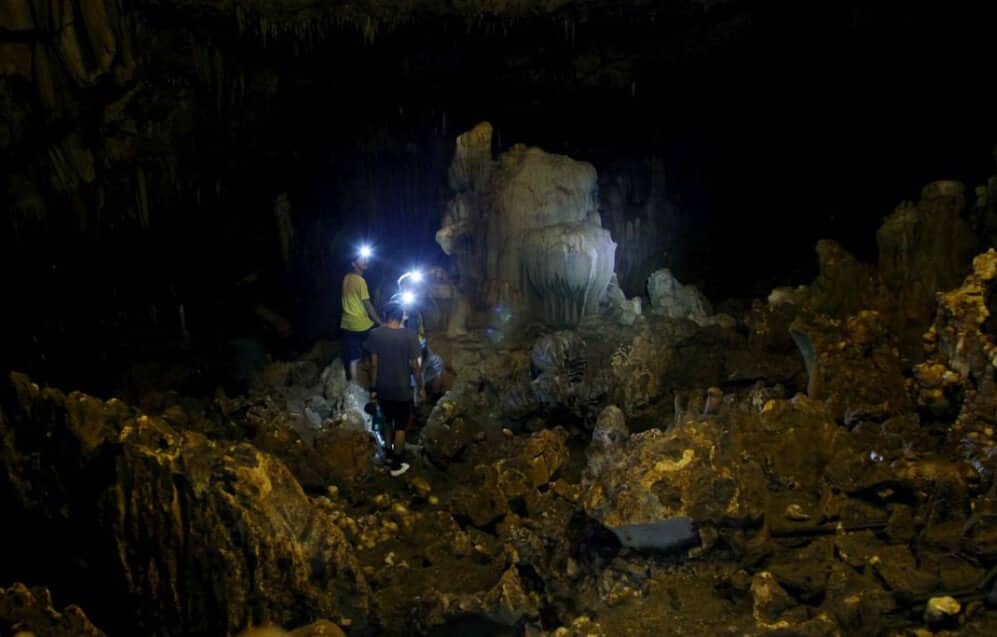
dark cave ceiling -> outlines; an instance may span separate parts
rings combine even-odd
[[[278,306],[313,318],[322,314],[306,300],[328,295],[340,264],[327,246],[343,247],[355,234],[405,226],[408,251],[420,257],[437,251],[432,239],[448,196],[445,176],[456,135],[484,119],[496,125],[496,152],[521,141],[592,162],[605,182],[629,184],[628,204],[641,207],[650,195],[651,166],[661,166],[669,209],[667,242],[677,273],[715,298],[762,294],[773,285],[804,282],[814,275],[816,239],[834,238],[862,257],[872,253],[875,228],[894,206],[934,179],[959,178],[972,188],[992,173],[997,126],[988,84],[993,74],[993,24],[979,7],[889,2],[502,1],[321,2],[314,0],[137,0],[82,4],[57,0],[18,0],[0,5],[0,165],[7,185],[4,265],[26,274],[15,284],[27,296],[44,287],[54,299],[37,309],[43,320],[70,324],[83,319],[64,307],[109,306],[108,314],[140,315],[147,304],[202,306],[246,272],[281,270],[272,219],[275,196],[288,193],[302,239],[299,269],[270,283]],[[40,322],[28,311],[25,330]]]

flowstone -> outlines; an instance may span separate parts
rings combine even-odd
[[[613,272],[616,245],[602,226],[598,211],[596,173],[593,165],[518,144],[494,161],[491,157],[491,126],[485,122],[458,137],[457,150],[450,168],[450,186],[457,194],[450,203],[436,241],[455,261],[460,277],[459,288],[475,310],[498,307],[524,311],[555,325],[574,325],[583,317],[596,313]]]

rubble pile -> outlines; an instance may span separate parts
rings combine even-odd
[[[46,555],[20,555],[0,571],[0,629],[57,635],[141,634],[352,635],[466,634],[543,636],[697,634],[782,635],[985,635],[997,632],[996,344],[992,314],[997,250],[978,255],[961,286],[945,290],[960,262],[961,229],[933,238],[921,232],[962,218],[961,190],[948,182],[927,187],[920,203],[894,212],[879,235],[880,263],[862,264],[833,242],[819,244],[820,274],[811,286],[779,290],[736,311],[715,314],[707,299],[663,270],[652,275],[650,311],[619,314],[628,302],[619,290],[571,317],[573,325],[523,324],[430,338],[448,362],[447,392],[427,411],[416,445],[406,450],[411,471],[393,478],[381,463],[363,406],[369,397],[346,381],[341,363],[321,346],[297,360],[269,362],[258,370],[245,394],[191,398],[172,392],[142,396],[136,404],[38,386],[18,372],[0,386],[0,509],[11,515],[17,545],[35,536],[55,539]],[[478,183],[497,169],[514,192],[519,156],[495,163],[481,136],[468,136],[452,177],[469,201],[481,203]],[[590,174],[574,165],[584,184],[572,192],[588,203]],[[517,149],[558,169],[564,160]],[[923,308],[937,291],[931,320]],[[914,353],[909,332],[921,328]],[[465,261],[488,256],[471,250]]]

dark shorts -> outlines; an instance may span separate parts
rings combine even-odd
[[[402,430],[409,432],[415,430],[415,420],[413,416],[413,403],[410,401],[402,401],[380,400],[379,402],[385,418],[386,425],[390,426],[392,431],[398,431]]]
[[[341,329],[341,336],[343,347],[343,355],[345,362],[349,362],[362,359],[364,354],[363,346],[370,333],[371,329],[360,332],[345,329]]]

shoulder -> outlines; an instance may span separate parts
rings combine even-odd
[[[366,340],[367,347],[378,344],[383,338],[382,327],[377,327],[370,331],[367,335]]]
[[[365,287],[366,283],[363,277],[353,272],[347,274],[344,278],[344,285],[353,288],[358,288]]]

